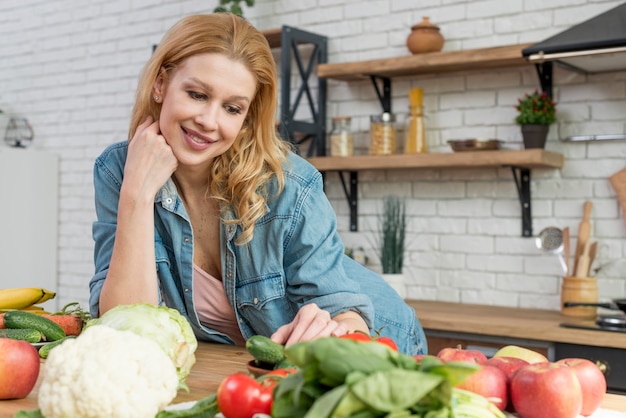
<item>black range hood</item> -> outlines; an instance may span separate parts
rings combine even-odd
[[[626,69],[626,3],[625,3],[547,39],[522,50],[523,56],[531,62],[540,63],[553,61],[571,69],[588,73],[596,73],[622,70]]]

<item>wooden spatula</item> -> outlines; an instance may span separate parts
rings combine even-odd
[[[589,270],[587,276],[591,276],[590,272],[594,261],[596,257],[597,253],[598,242],[594,240],[594,242],[590,244],[589,255]]]
[[[577,277],[586,277],[584,272],[578,272],[578,265],[586,243],[588,243],[591,232],[590,213],[591,215],[592,204],[590,201],[586,201],[584,205],[584,209],[583,218],[579,225],[577,246],[576,248],[574,270],[575,268],[574,275]]]
[[[589,254],[590,244],[587,240],[584,247],[582,252],[579,257],[577,262],[576,269],[575,277],[584,278],[588,277],[590,262]]]

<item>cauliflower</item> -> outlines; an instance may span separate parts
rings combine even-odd
[[[103,325],[94,325],[85,330],[78,338],[68,340],[51,350],[43,368],[43,374],[38,396],[39,407],[43,416],[49,418],[152,418],[175,398],[179,382],[176,367],[168,356],[154,340],[137,335],[131,331],[119,330]]]

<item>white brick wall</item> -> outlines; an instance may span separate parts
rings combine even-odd
[[[94,218],[91,179],[92,161],[106,145],[125,138],[138,72],[165,30],[183,15],[211,11],[218,1],[183,0],[139,1],[111,0],[26,0],[0,3],[0,109],[28,117],[36,132],[35,147],[58,153],[61,158],[60,186],[59,304],[77,300],[86,306],[92,263],[91,223]],[[366,172],[359,173],[359,233],[349,232],[347,205],[336,175],[330,173],[328,192],[338,214],[341,233],[348,246],[363,245],[376,270],[375,225],[380,198],[390,193],[408,197],[410,216],[406,272],[410,277],[409,296],[426,299],[559,309],[560,268],[556,256],[539,254],[533,239],[521,238],[520,208],[511,172],[505,168],[478,170],[455,169]],[[430,1],[399,0],[363,2],[359,0],[257,0],[257,5],[245,15],[262,30],[286,24],[328,36],[331,63],[407,55],[405,41],[411,26],[427,16],[440,27],[446,39],[445,50],[469,49],[527,42],[536,42],[618,5],[621,1],[588,0]],[[618,142],[584,144],[559,142],[558,138],[574,134],[626,133],[626,71],[597,75],[582,75],[556,68],[554,77],[559,123],[551,128],[547,149],[563,153],[567,159],[563,170],[532,170],[533,226],[535,234],[547,225],[570,228],[575,235],[585,199],[593,200],[593,239],[600,241],[600,295],[604,299],[626,295],[624,266],[626,228],[608,176],[625,166],[626,143]],[[540,86],[533,67],[522,68],[401,78],[393,82],[393,107],[401,120],[408,106],[407,89],[414,86],[424,87],[427,130],[431,151],[447,151],[447,139],[492,136],[506,141],[507,147],[520,148],[521,135],[513,121],[516,98]],[[381,110],[370,82],[349,83],[329,81],[327,116],[351,115],[361,150],[367,146],[368,116]]]

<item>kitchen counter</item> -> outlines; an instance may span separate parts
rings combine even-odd
[[[226,376],[236,372],[247,372],[246,363],[253,358],[241,347],[204,343],[200,343],[196,355],[196,363],[193,367],[187,381],[190,390],[188,394],[181,390],[174,403],[197,400],[216,392],[219,384]],[[20,410],[32,410],[37,408],[37,392],[39,382],[35,388],[28,397],[20,400],[0,401],[0,417],[9,418],[16,412]],[[599,411],[593,414],[593,418],[613,417],[612,411],[626,411],[626,396],[607,394],[601,408],[608,411]],[[45,367],[45,361],[42,361],[42,367]]]
[[[575,329],[560,327],[559,323],[580,321],[580,319],[561,315],[559,311],[467,304],[414,300],[407,300],[407,303],[415,309],[416,314],[425,330],[473,334],[481,336],[506,337],[524,340],[532,340],[546,342],[575,344],[626,349],[626,333],[605,331]]]

